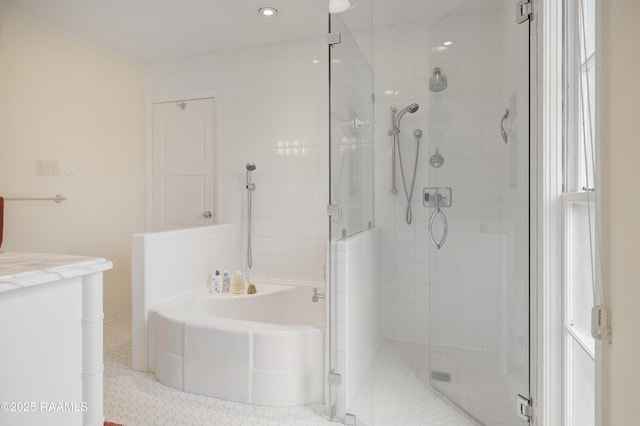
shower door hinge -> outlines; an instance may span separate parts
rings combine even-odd
[[[531,422],[533,415],[533,409],[531,400],[526,398],[521,395],[517,395],[516,400],[516,404],[517,414],[519,418],[528,422]]]
[[[337,373],[335,369],[331,369],[327,376],[327,383],[330,385],[341,385],[341,374]]]
[[[533,9],[530,0],[520,0],[516,5],[516,20],[518,24],[520,24],[526,21],[531,19],[533,14]]]
[[[349,413],[345,413],[344,425],[347,426],[357,426],[357,420],[356,415]]]
[[[340,32],[337,32],[333,33],[329,33],[327,36],[327,41],[328,45],[333,45],[340,44],[341,42],[341,34]]]

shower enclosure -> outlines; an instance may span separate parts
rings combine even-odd
[[[451,3],[448,11],[437,7],[429,17],[386,25],[377,23],[370,2],[362,1],[355,10],[330,16],[329,59],[330,91],[330,159],[329,242],[327,246],[327,399],[333,417],[352,424],[387,424],[405,413],[385,413],[389,402],[381,400],[387,374],[378,368],[380,356],[398,355],[414,372],[422,387],[459,408],[476,423],[494,426],[526,423],[530,393],[530,245],[529,34],[526,7],[521,6],[516,18],[516,0],[470,0]],[[414,129],[422,129],[413,202],[407,206],[401,190],[395,197],[389,194],[392,152],[390,105],[400,110],[417,102],[420,109],[404,116],[400,141],[404,154],[415,150]],[[434,212],[434,206],[424,202],[423,188],[451,188],[450,206],[441,209],[447,220],[434,222],[432,233],[441,237],[443,222],[448,224],[447,237],[438,248],[431,244],[429,218]],[[384,60],[386,44],[395,47],[388,64]],[[413,221],[405,220],[407,207],[412,209]],[[405,160],[412,170],[414,157]]]
[[[512,2],[493,2],[470,0],[432,26],[430,32],[431,50],[429,61],[447,72],[449,88],[430,97],[430,149],[446,155],[447,161],[442,168],[429,168],[429,187],[452,187],[454,203],[446,212],[449,219],[449,238],[441,250],[432,250],[430,256],[431,311],[430,316],[430,382],[432,386],[478,421],[491,426],[512,425],[526,418],[526,404],[530,394],[529,283],[530,252],[529,195],[530,188],[529,145],[529,22],[517,23]],[[522,412],[516,412],[516,400],[522,404]]]

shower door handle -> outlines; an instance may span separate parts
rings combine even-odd
[[[504,115],[503,115],[501,120],[500,125],[501,136],[504,143],[507,144],[508,142],[508,138],[507,133],[505,129],[505,122],[507,119],[509,115],[509,109],[506,109]]]
[[[202,217],[206,219],[210,219],[213,216],[211,211],[209,210],[202,212]]]

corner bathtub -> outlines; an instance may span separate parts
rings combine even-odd
[[[322,299],[319,303],[312,303],[313,285],[256,284],[257,293],[250,295],[212,295],[205,288],[183,299],[158,306],[149,311],[149,368],[161,383],[180,390],[238,402],[269,406],[293,406],[322,401],[323,341],[324,304]]]

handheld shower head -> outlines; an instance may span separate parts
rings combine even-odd
[[[399,128],[399,125],[402,118],[407,112],[412,114],[419,110],[419,106],[417,103],[413,103],[404,108],[398,113],[396,114],[395,119],[394,125],[396,129]]]
[[[419,106],[417,103],[413,103],[406,107],[409,113],[414,113],[419,110]]]
[[[247,189],[254,189],[255,187],[256,186],[251,183],[251,172],[256,170],[257,167],[255,163],[251,162],[246,164],[246,185]]]

